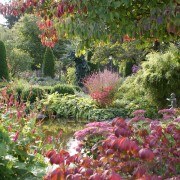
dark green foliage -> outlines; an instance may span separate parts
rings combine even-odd
[[[24,89],[22,92],[22,99],[25,101],[30,101],[32,103],[36,101],[36,97],[37,98],[41,99],[43,96],[43,95],[45,92],[42,88],[38,87],[31,87],[27,89]]]
[[[120,64],[120,72],[124,78],[125,77],[126,77],[130,75],[131,73],[132,75],[132,67],[134,63],[134,61],[132,60],[124,60],[126,61],[122,61]]]
[[[78,86],[72,86],[75,91],[81,92],[83,90]]]
[[[74,62],[75,60],[76,75],[76,80],[79,86],[82,87],[83,87],[82,80],[90,73],[90,69],[87,62],[84,57],[85,56],[80,56],[82,57],[75,57]]]
[[[55,65],[54,56],[52,51],[51,48],[47,47],[44,55],[43,68],[43,74],[46,78],[48,76],[53,78],[55,75]]]
[[[74,94],[74,87],[70,85],[61,84],[57,84],[59,85],[55,85],[51,90],[51,93],[59,92],[57,93],[61,94]]]
[[[1,81],[3,79],[9,80],[9,76],[7,63],[6,58],[6,51],[4,43],[1,41],[0,42],[0,77]]]
[[[18,20],[19,20],[20,16],[8,15],[6,16],[5,17],[7,21],[6,23],[7,27],[11,29]]]

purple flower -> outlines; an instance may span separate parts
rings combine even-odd
[[[106,136],[113,132],[113,128],[111,124],[112,123],[106,122],[92,122],[94,123],[90,123],[86,125],[86,128],[75,133],[74,135],[77,140],[82,141],[87,137],[85,136],[97,135],[101,135]]]
[[[139,71],[139,65],[138,67],[135,63],[132,67],[132,73],[137,73],[138,69]]]
[[[163,116],[163,120],[169,120],[167,119],[172,120],[174,119],[174,116],[164,114]]]
[[[155,120],[154,122],[153,120],[150,124],[150,128],[151,130],[158,126],[160,123],[159,121]]]
[[[163,114],[173,115],[176,116],[176,110],[172,109],[162,109],[164,110],[159,110],[158,113]]]
[[[180,117],[178,118],[177,118],[173,121],[175,122],[179,122],[180,124]]]
[[[137,110],[132,113],[134,116],[138,116],[136,115],[140,116],[144,116],[145,110]]]
[[[90,123],[85,126],[87,127],[110,127],[111,126],[109,122],[92,122],[94,123]]]

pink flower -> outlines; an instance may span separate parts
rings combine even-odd
[[[53,139],[53,137],[52,136],[48,136],[48,140],[47,138],[48,143],[52,143]]]
[[[175,118],[173,116],[164,114],[163,116],[163,120],[173,120]]]
[[[180,124],[180,117],[178,118],[177,118],[173,121],[175,122],[179,122]]]
[[[19,109],[17,111],[17,118],[19,119],[21,117],[21,113]]]
[[[14,95],[11,95],[9,99],[9,101],[8,106],[9,106],[13,105],[13,99]]]
[[[139,116],[141,115],[142,117],[146,111],[144,110],[137,110],[132,113],[134,116],[140,115]]]
[[[8,128],[8,132],[11,132],[12,130],[12,124],[10,124],[10,126]]]
[[[14,142],[16,142],[19,136],[19,133],[21,132],[17,131],[13,139]]]
[[[163,114],[173,115],[176,116],[176,110],[174,109],[162,109],[164,110],[159,110],[158,113]]]

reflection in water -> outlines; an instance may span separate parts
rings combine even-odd
[[[81,123],[69,122],[66,120],[48,120],[44,122],[43,126],[42,126],[46,137],[51,136],[51,137],[55,137],[55,141],[53,141],[54,147],[57,151],[61,151],[59,150],[64,149],[66,150],[72,155],[76,153],[75,147],[76,147],[78,143],[77,139],[76,141],[73,136],[75,132],[84,128],[84,122],[83,124]],[[48,166],[46,170],[46,174],[48,174],[58,167],[58,165],[53,164],[52,166],[49,162],[48,158],[46,158],[46,160],[48,164]],[[56,137],[60,134],[58,133],[62,132],[62,134],[57,140]]]
[[[76,153],[75,148],[76,147],[78,143],[77,140],[74,139],[73,136],[76,131],[83,129],[84,125],[84,122],[83,124],[81,123],[69,122],[66,120],[47,120],[49,121],[45,121],[43,125],[44,132],[46,137],[50,136],[56,139],[53,141],[54,147],[55,149],[59,151],[59,150],[63,149],[67,150],[70,154],[72,154]],[[62,132],[62,134],[59,138],[55,138],[60,134],[58,133]]]

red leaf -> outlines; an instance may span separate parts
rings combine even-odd
[[[51,156],[52,156],[57,153],[53,150],[49,150],[46,154],[46,157],[51,158]]]
[[[144,148],[139,151],[139,156],[140,158],[145,160],[149,160],[149,161],[154,159],[154,155],[152,151],[146,148]]]
[[[122,180],[121,176],[113,171],[112,172],[112,176],[111,174],[110,180]]]

